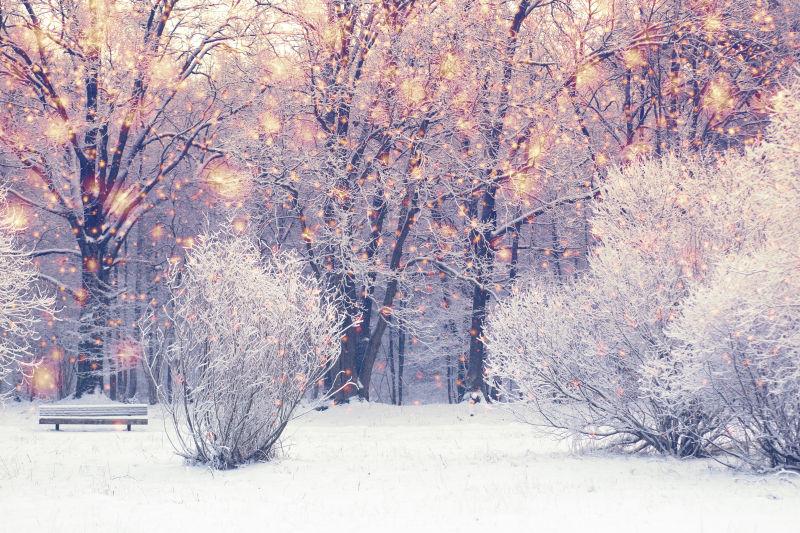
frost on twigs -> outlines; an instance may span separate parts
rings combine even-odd
[[[181,455],[221,470],[251,461],[269,459],[281,434],[304,395],[331,366],[339,352],[340,322],[334,303],[316,282],[303,273],[301,260],[293,254],[283,254],[264,261],[254,241],[239,235],[203,235],[188,253],[183,267],[172,272],[172,299],[170,303],[174,338],[164,356],[173,378],[171,399],[162,391],[175,431],[174,444]]]

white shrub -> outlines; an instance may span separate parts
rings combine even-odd
[[[742,179],[740,164],[710,163],[697,159],[669,155],[657,160],[645,160],[622,170],[609,172],[590,224],[598,243],[589,258],[589,270],[578,280],[565,286],[544,288],[536,281],[533,287],[519,286],[519,293],[503,303],[491,314],[486,339],[490,354],[490,371],[497,377],[511,377],[520,388],[539,397],[538,406],[552,425],[607,438],[634,449],[652,448],[661,452],[683,456],[704,454],[703,443],[724,438],[718,407],[704,405],[692,394],[675,395],[670,392],[682,382],[682,343],[668,336],[666,329],[680,314],[681,307],[694,286],[702,284],[713,265],[725,255],[740,249],[751,233],[762,233],[766,222],[757,216],[742,217],[743,200],[753,194],[753,185]]]
[[[796,84],[776,99],[776,112],[769,140],[743,154],[729,153],[714,162],[671,155],[610,172],[591,223],[599,243],[589,258],[589,270],[577,281],[554,287],[540,281],[518,286],[516,295],[500,303],[489,317],[486,339],[489,352],[489,371],[494,377],[512,379],[526,400],[533,401],[551,426],[607,438],[635,449],[650,448],[681,456],[727,451],[754,465],[800,469],[800,254],[798,250],[800,190],[800,84]]]
[[[177,435],[175,444],[183,456],[220,468],[229,468],[249,461],[270,459],[274,446],[303,396],[334,362],[339,352],[340,324],[335,307],[315,281],[304,275],[300,259],[292,255],[280,255],[264,263],[255,244],[242,236],[206,235],[188,252],[184,267],[172,274],[174,339],[165,359],[176,382],[170,409]]]
[[[704,403],[724,409],[734,454],[757,468],[785,468],[800,470],[800,249],[798,245],[800,237],[800,144],[800,84],[795,84],[776,99],[776,113],[768,142],[748,153],[742,164],[742,178],[756,184],[756,192],[744,203],[745,211],[760,213],[767,221],[761,233],[751,233],[740,249],[721,261],[705,286],[697,288],[685,304],[681,318],[670,327],[669,334],[685,344],[684,382],[676,394],[701,395]],[[756,165],[760,171],[751,172]]]
[[[640,323],[615,305],[623,301],[597,278],[588,277],[566,286],[530,289],[497,307],[490,317],[486,338],[490,351],[488,371],[492,376],[511,379],[525,400],[534,404],[549,425],[600,439],[609,438],[612,444],[631,450],[651,448],[661,452],[680,456],[703,455],[701,441],[720,438],[719,412],[704,409],[693,395],[676,396],[667,393],[680,375],[680,364],[673,341],[665,336],[661,319]]]
[[[31,377],[32,371],[36,364],[31,348],[32,341],[38,337],[35,327],[40,320],[40,314],[53,314],[54,298],[41,292],[36,284],[37,273],[28,253],[23,250],[17,242],[15,234],[19,228],[15,228],[10,220],[4,192],[0,190],[0,332],[0,393],[4,391],[3,383],[13,376],[21,374],[26,377]]]

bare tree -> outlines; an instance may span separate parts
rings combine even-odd
[[[96,1],[28,0],[0,3],[0,80],[5,86],[3,97],[4,128],[0,131],[0,149],[14,180],[10,195],[41,214],[40,220],[52,225],[66,224],[74,245],[39,249],[38,256],[65,255],[79,261],[80,287],[71,289],[68,279],[52,279],[61,290],[71,292],[81,309],[76,396],[103,386],[103,348],[109,326],[111,305],[116,296],[111,277],[128,234],[141,217],[163,199],[178,170],[199,172],[214,156],[212,141],[224,122],[248,104],[252,96],[228,85],[246,53],[261,8],[221,0],[212,7],[203,2],[180,2],[176,0],[115,4]],[[229,53],[235,45],[239,53]]]

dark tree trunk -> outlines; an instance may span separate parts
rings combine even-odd
[[[623,111],[625,123],[625,147],[629,146],[633,143],[634,129],[632,111],[632,91],[631,87],[632,77],[632,73],[630,69],[626,69],[623,83],[624,87],[624,96]]]
[[[394,364],[394,356],[393,349],[394,345],[393,340],[393,335],[390,329],[388,342],[387,363],[389,373],[390,395],[390,400],[393,405],[397,404],[396,375]]]
[[[87,70],[85,75],[86,121],[90,126],[85,133],[83,157],[79,157],[80,185],[83,203],[83,220],[77,237],[82,257],[82,287],[79,331],[80,335],[76,389],[75,397],[79,398],[86,393],[92,394],[98,387],[103,392],[103,367],[105,334],[110,316],[108,288],[110,279],[105,246],[97,243],[104,231],[105,217],[103,203],[107,192],[105,188],[105,165],[100,166],[101,177],[97,175],[97,159],[101,129],[97,126],[99,89],[98,76],[100,63],[98,46],[90,45],[86,53]],[[91,6],[92,23],[96,24],[98,14],[95,6]]]
[[[521,227],[521,221],[516,225],[512,235],[512,241],[509,274],[509,282],[511,283],[516,279],[518,272],[519,246]]]
[[[405,331],[402,325],[399,325],[398,330],[398,360],[397,383],[397,405],[402,405],[403,399],[403,376],[405,356]]]
[[[555,214],[551,212],[551,222],[550,226],[551,238],[551,250],[553,265],[557,276],[560,281],[562,279],[561,256],[561,250],[555,218]]]
[[[125,395],[126,399],[134,398],[137,395],[138,379],[137,367],[134,366],[127,371],[127,391]]]
[[[111,400],[117,401],[117,373],[111,372],[109,375],[109,384],[108,395]]]
[[[473,291],[473,303],[471,317],[470,340],[467,365],[467,373],[466,378],[468,391],[484,391],[484,380],[483,373],[485,349],[482,339],[483,327],[486,314],[486,307],[489,296],[486,290],[476,284]]]
[[[117,374],[117,397],[118,401],[125,401],[127,398],[128,376],[128,371],[125,369],[121,369]]]
[[[360,369],[359,378],[364,387],[361,392],[364,398],[369,399],[369,389],[373,368],[382,342],[382,338],[393,312],[394,301],[399,289],[399,280],[395,277],[389,281],[385,291],[381,309],[379,311],[375,328],[369,335],[368,343]],[[392,251],[389,266],[391,272],[397,272],[401,266],[405,243],[410,233],[419,211],[417,190],[411,183],[407,188],[403,203],[403,211],[400,216],[397,224],[396,239]],[[416,155],[416,145],[413,151],[414,156],[409,164],[408,176],[413,173],[413,169],[420,163]],[[420,135],[427,131],[428,121],[423,122]]]
[[[359,391],[358,376],[356,372],[356,361],[359,335],[355,318],[358,313],[355,283],[352,274],[344,274],[340,289],[345,299],[345,333],[341,341],[340,356],[333,370],[333,380],[334,399],[337,404],[346,402]]]
[[[478,391],[485,391],[484,374],[483,370],[484,366],[485,349],[482,338],[487,306],[490,294],[487,288],[491,282],[490,278],[493,266],[495,253],[489,240],[497,222],[496,201],[497,184],[491,182],[481,196],[481,203],[479,225],[483,230],[474,229],[470,231],[470,244],[472,259],[475,265],[474,271],[475,277],[473,292],[467,374],[467,389],[473,392]]]
[[[171,367],[168,363],[166,366],[167,370],[166,380],[167,402],[171,403],[173,400],[173,381]]]
[[[447,394],[448,404],[454,403],[453,392],[453,379],[452,358],[449,350],[446,354],[446,362],[445,360],[446,368]]]
[[[109,317],[108,275],[107,270],[102,268],[100,260],[97,255],[83,260],[81,305],[79,330],[80,336],[75,397],[79,398],[85,393],[91,394],[97,389],[103,390],[104,346]]]
[[[467,390],[466,385],[467,359],[466,353],[461,355],[457,367],[456,390],[456,402],[460,403],[466,394]]]
[[[361,369],[360,380],[363,387],[360,392],[363,398],[369,399],[369,389],[374,365],[383,335],[388,325],[387,311],[391,306],[397,290],[398,283],[396,279],[389,282],[384,299],[383,312],[379,314],[376,326],[370,337],[369,343]]]

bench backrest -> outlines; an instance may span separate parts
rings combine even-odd
[[[85,405],[43,405],[39,407],[39,417],[97,417],[128,416],[147,417],[147,404],[93,405],[83,404]]]

